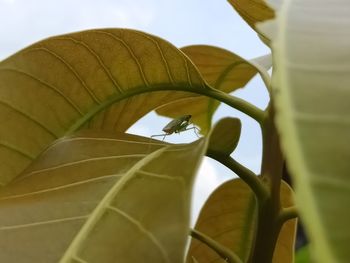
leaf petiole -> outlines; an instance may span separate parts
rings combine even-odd
[[[243,263],[239,257],[232,251],[219,243],[208,236],[194,229],[191,229],[190,233],[192,237],[200,241],[205,244],[212,249],[219,255],[228,262],[231,263]]]
[[[260,181],[258,176],[250,170],[242,165],[231,157],[229,156],[224,155],[208,150],[207,152],[207,156],[212,158],[216,160],[224,165],[239,176],[252,190],[255,194],[257,198],[257,199],[261,201],[266,199],[269,195],[268,190],[261,181]]]

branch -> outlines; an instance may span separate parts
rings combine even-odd
[[[212,158],[216,160],[224,165],[239,176],[252,190],[255,194],[258,200],[265,200],[268,196],[268,192],[267,190],[259,179],[257,175],[247,168],[232,158],[232,157],[224,155],[208,150],[207,152],[207,156]]]
[[[253,248],[251,251],[248,262],[272,263],[272,261],[275,248],[281,228],[282,224],[276,224],[276,219],[278,218],[280,211],[280,189],[283,166],[283,156],[280,147],[278,134],[274,122],[274,112],[273,103],[270,102],[270,104],[266,112],[266,118],[263,124],[261,125],[263,137],[263,154],[261,170],[262,181],[268,192],[267,199],[262,202],[258,203],[258,211],[256,229]]]
[[[234,252],[227,248],[223,246],[219,243],[208,236],[194,229],[192,229],[190,233],[191,236],[205,244],[212,249],[219,255],[228,262],[231,263],[243,263],[241,260]]]

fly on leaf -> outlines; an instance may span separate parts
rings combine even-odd
[[[191,115],[185,115],[174,119],[167,124],[162,130],[164,133],[165,134],[153,135],[152,134],[151,138],[161,136],[163,136],[163,140],[162,138],[163,141],[167,135],[170,135],[174,133],[180,133],[180,132],[189,130],[193,129],[196,135],[199,137],[199,136],[197,132],[198,131],[200,130],[198,128],[194,126],[189,128],[188,127],[191,123],[190,124]]]

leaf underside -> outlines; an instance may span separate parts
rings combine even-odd
[[[181,262],[188,237],[191,189],[195,172],[204,153],[205,144],[203,140],[187,145],[177,145],[171,146],[145,138],[124,134],[113,135],[96,132],[84,131],[74,136],[61,139],[52,145],[17,179],[3,188],[0,193],[0,262],[46,262],[69,262]]]
[[[4,185],[13,179],[39,155],[41,151],[58,138],[85,127],[109,131],[125,131],[141,117],[151,110],[173,100],[195,95],[178,91],[161,91],[159,90],[180,88],[184,91],[190,91],[194,88],[201,89],[207,87],[200,75],[189,59],[179,50],[167,42],[157,37],[138,31],[122,29],[97,29],[48,38],[24,49],[12,56],[0,62],[0,148],[0,184]]]

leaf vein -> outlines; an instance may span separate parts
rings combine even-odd
[[[165,261],[170,263],[171,262],[167,253],[155,236],[141,224],[141,223],[125,212],[115,207],[111,206],[107,206],[106,208],[118,214],[129,221],[131,223],[134,225],[143,233],[149,238],[161,253]]]
[[[79,74],[74,68],[74,67],[67,62],[64,58],[53,51],[47,48],[43,47],[37,48],[32,48],[26,51],[29,52],[39,50],[44,51],[50,54],[57,59],[62,62],[62,64],[66,66],[71,73],[77,78],[79,82],[82,86],[88,93],[91,97],[95,103],[100,104],[101,102],[92,91],[86,84]]]
[[[178,181],[184,184],[185,184],[184,179],[181,177],[174,177],[162,174],[158,174],[142,170],[138,170],[137,173],[138,173],[148,176],[161,179],[176,181]]]
[[[74,137],[72,138],[65,138],[62,140],[58,140],[49,146],[42,154],[43,155],[47,152],[54,147],[57,147],[59,144],[64,143],[68,143],[78,141],[97,141],[116,142],[121,142],[133,144],[147,145],[162,146],[167,146],[164,144],[160,143],[144,142],[132,141],[119,139],[111,138],[101,138],[81,137]]]
[[[324,114],[318,113],[314,113],[298,112],[294,111],[293,113],[292,111],[292,116],[296,121],[315,124],[334,125],[332,126],[338,125],[345,126],[349,126],[350,124],[350,119],[345,116],[340,116],[333,113]]]
[[[188,63],[187,59],[184,57],[183,56],[184,63],[185,61],[185,66],[187,77],[190,87],[194,87],[193,86],[189,70]]]
[[[38,126],[44,130],[49,134],[56,139],[58,138],[58,135],[57,135],[47,127],[43,124],[41,123],[37,120],[32,117],[24,112],[16,108],[10,104],[6,102],[2,101],[0,101],[0,104],[4,105],[4,106],[9,108],[14,111],[23,116],[34,123]]]
[[[129,45],[123,39],[119,37],[114,34],[104,31],[99,30],[94,32],[99,33],[107,35],[111,37],[121,43],[127,50],[135,62],[138,68],[143,81],[146,86],[149,86],[149,83],[145,76],[144,70],[143,69],[141,65],[139,60]]]
[[[75,103],[67,96],[64,93],[54,86],[29,73],[17,69],[11,68],[0,68],[0,70],[5,70],[14,72],[20,74],[22,74],[34,80],[47,87],[51,89],[56,93],[58,94],[69,104],[81,115],[83,115],[83,113]]]
[[[165,57],[165,55],[160,46],[158,41],[154,38],[147,35],[142,32],[138,31],[136,31],[134,32],[148,39],[154,43],[157,49],[158,50],[163,62],[165,68],[167,72],[167,74],[171,83],[174,85],[174,80],[172,75],[170,69],[169,65]]]
[[[126,155],[110,156],[106,156],[90,158],[72,162],[62,164],[46,168],[40,169],[41,170],[36,170],[22,176],[15,181],[17,181],[22,180],[32,175],[50,171],[66,167],[77,165],[94,161],[99,161],[112,159],[127,158],[140,158],[146,156],[145,154],[134,154],[130,155]]]
[[[60,262],[65,262],[71,258],[80,248],[91,232],[94,226],[96,226],[100,221],[107,208],[116,196],[121,188],[132,178],[134,177],[134,172],[138,170],[145,165],[161,155],[164,151],[164,148],[147,155],[146,157],[142,159],[132,166],[124,176],[113,186],[99,203],[94,210],[92,214],[82,228],[71,243],[69,247],[64,254]]]
[[[16,146],[8,144],[7,142],[0,141],[0,146],[1,146],[7,149],[15,152],[27,158],[27,159],[34,160],[35,158],[36,157],[32,155],[23,151],[23,150],[17,148]]]
[[[99,54],[94,51],[86,42],[79,40],[75,39],[72,37],[62,37],[59,39],[64,39],[73,41],[73,42],[83,46],[88,50],[90,54],[94,56],[107,75],[112,82],[116,89],[121,93],[123,92],[123,90],[120,85],[117,81],[113,76],[111,72],[105,64]]]
[[[70,221],[80,220],[88,218],[89,215],[85,215],[83,216],[79,216],[63,218],[59,219],[49,220],[31,223],[15,225],[7,226],[2,226],[0,227],[0,231],[11,230],[15,230],[20,228],[24,228],[31,227],[39,226],[47,224],[54,224],[63,222]]]
[[[21,198],[30,196],[37,195],[54,191],[58,191],[64,189],[81,185],[105,179],[121,177],[124,174],[114,174],[110,175],[100,176],[98,177],[84,180],[76,182],[66,184],[55,187],[42,189],[37,191],[20,194],[7,196],[0,198],[0,202],[5,200]]]

